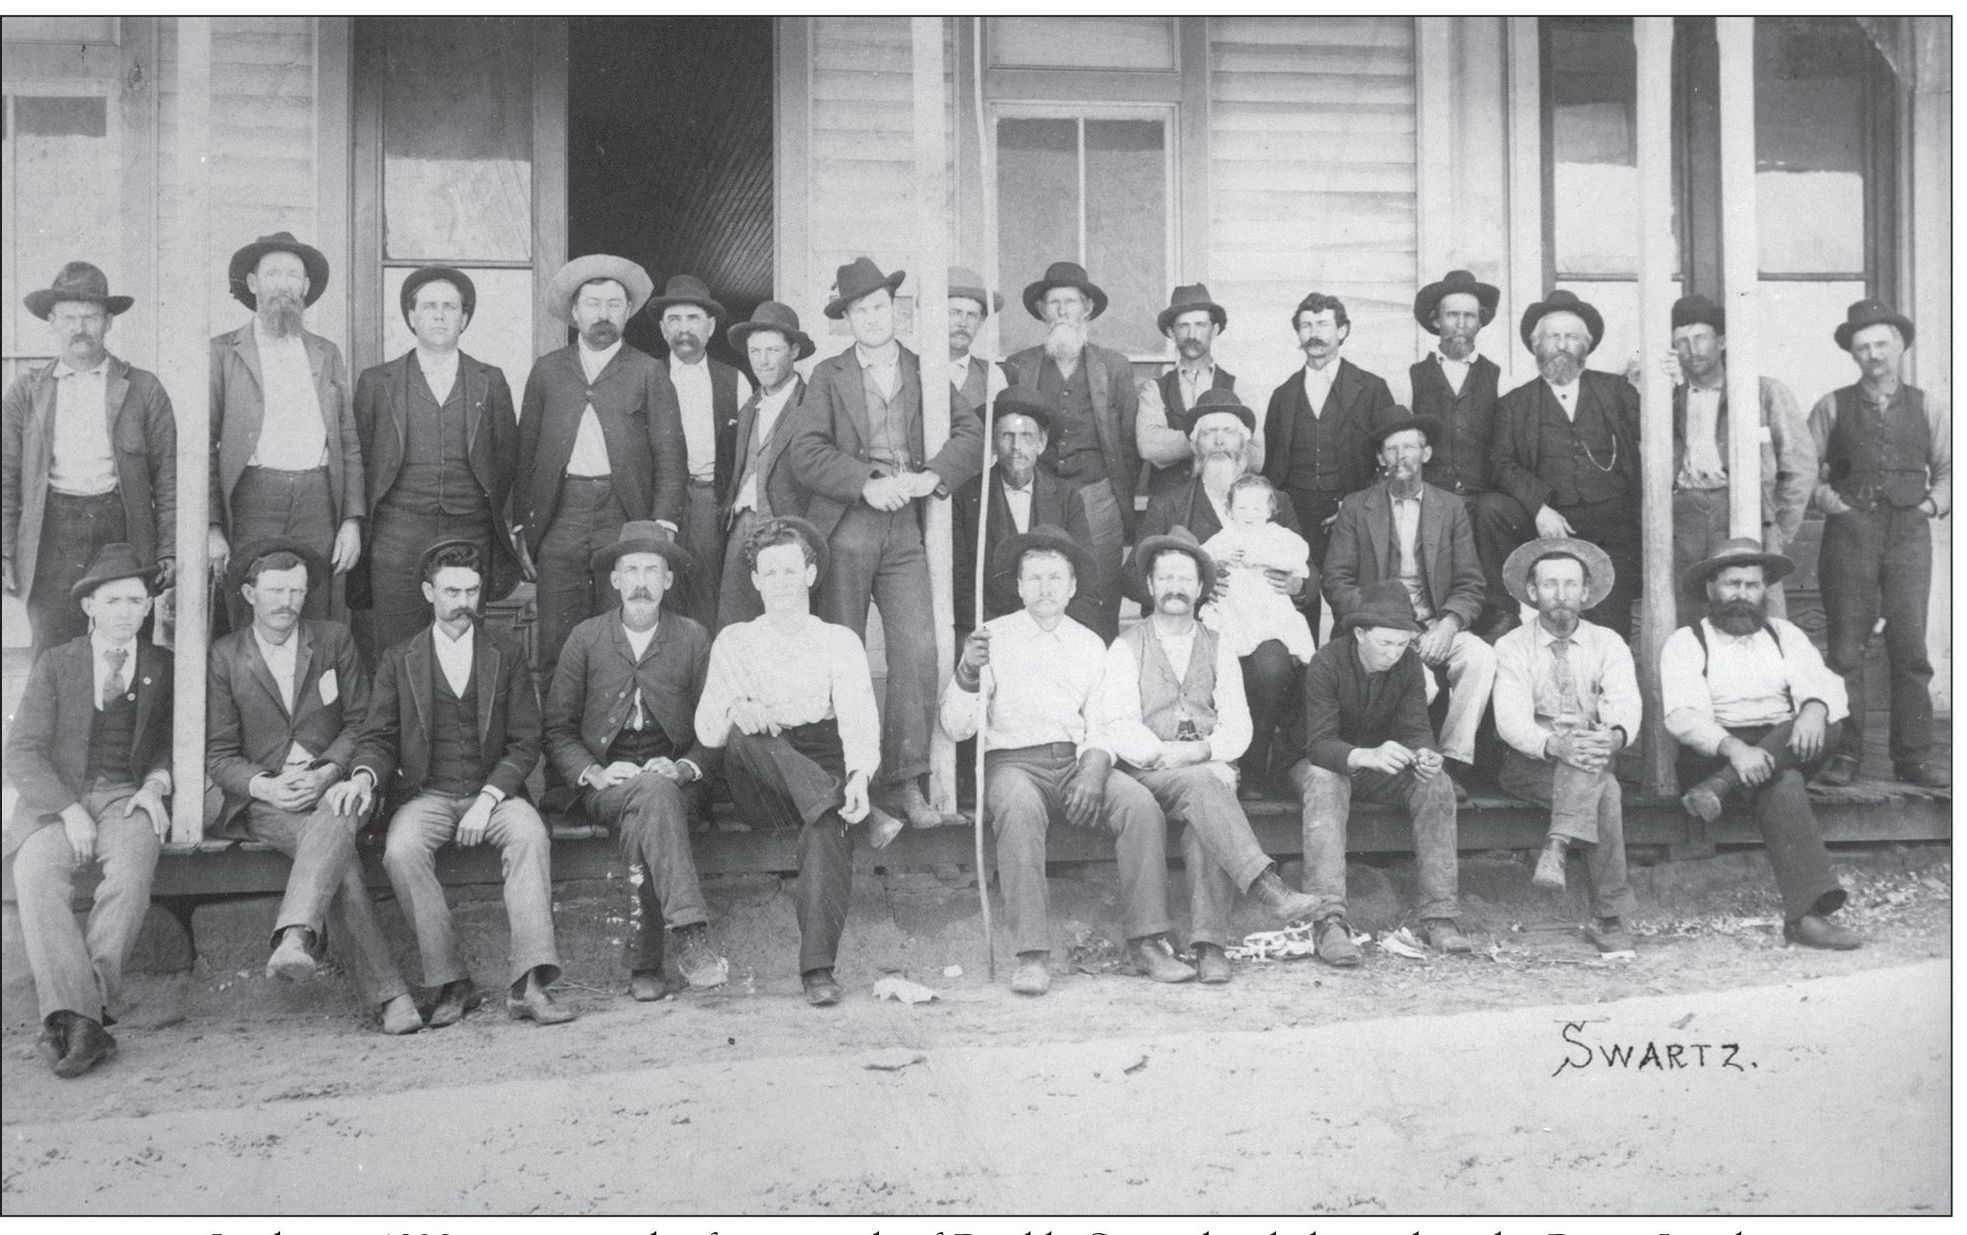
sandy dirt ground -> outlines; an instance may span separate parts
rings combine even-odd
[[[560,905],[568,998],[583,1017],[564,1029],[510,1023],[491,1006],[457,1027],[398,1040],[378,1036],[337,975],[296,988],[265,981],[253,956],[208,956],[189,975],[135,978],[119,1057],[78,1082],[56,1081],[34,1054],[32,1000],[8,972],[0,1190],[5,1213],[1098,1213],[1783,1212],[1940,1214],[1950,1211],[1950,862],[1945,846],[1839,857],[1866,950],[1833,955],[1782,946],[1756,854],[1647,879],[1638,959],[1606,965],[1577,939],[1563,906],[1503,893],[1522,866],[1466,876],[1479,956],[1406,960],[1370,949],[1366,968],[1343,974],[1310,961],[1241,966],[1229,988],[1160,987],[1110,971],[1104,937],[1078,924],[1112,920],[1110,872],[1054,880],[1059,980],[1045,999],[1020,999],[986,981],[972,887],[927,875],[860,880],[841,970],[850,998],[835,1010],[808,1009],[796,998],[790,907],[776,879],[719,880],[711,900],[735,977],[730,987],[645,1006],[626,999],[617,954],[621,898],[587,897]],[[498,982],[497,902],[459,907],[481,982]],[[914,1007],[872,999],[870,986],[890,970],[938,989],[941,999]]]

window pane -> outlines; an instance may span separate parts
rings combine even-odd
[[[1559,274],[1635,273],[1637,268],[1637,179],[1634,122],[1636,58],[1630,19],[1549,20],[1546,68],[1550,75],[1553,191],[1554,258]]]
[[[535,296],[531,269],[496,268],[479,269],[460,267],[472,279],[477,296],[476,311],[462,338],[461,349],[475,358],[501,368],[511,389],[516,411],[535,352],[533,337]],[[401,288],[412,267],[385,267],[383,284],[384,357],[392,360],[415,346],[415,340],[403,317],[400,301]]]
[[[1598,310],[1604,319],[1605,331],[1599,346],[1589,356],[1587,364],[1590,368],[1624,375],[1633,359],[1640,355],[1639,310],[1639,286],[1634,280],[1602,282],[1563,280],[1560,285],[1571,290]],[[1675,280],[1669,293],[1676,298],[1681,294],[1681,284]],[[1663,330],[1662,343],[1667,337]]]
[[[0,158],[0,198],[4,198],[4,253],[0,253],[0,318],[5,324],[3,349],[7,355],[50,356],[56,350],[46,325],[27,311],[20,299],[31,289],[48,286],[66,261],[85,260],[105,270],[113,293],[129,282],[122,261],[118,154],[109,133],[107,99],[101,96],[11,96],[6,101],[8,112],[4,153]]]
[[[1040,277],[1051,261],[1079,259],[1078,121],[1068,118],[1003,118],[998,123],[999,210],[998,215],[1000,282],[1008,305],[999,320],[1000,345],[1006,355],[1042,341],[1044,330],[1022,307],[1019,294],[1024,286]]]
[[[8,16],[4,23],[4,38],[6,42],[83,43],[116,44],[118,34],[116,17]]]
[[[1137,355],[1161,354],[1167,346],[1154,321],[1167,295],[1167,163],[1164,122],[1158,120],[1088,120],[1085,125],[1087,182],[1087,266],[1090,278],[1109,294],[1109,307],[1096,330],[1101,345]]]
[[[532,51],[526,22],[500,19],[400,19],[389,21],[385,42],[383,99],[385,248],[387,257],[468,261],[529,259],[531,252]]]
[[[1057,67],[1106,69],[1173,70],[1176,66],[1175,18],[1147,16],[1111,17],[1079,16],[1071,17],[1009,17],[988,19],[988,40],[992,67]]]
[[[1856,380],[1858,373],[1849,356],[1836,348],[1831,334],[1845,319],[1847,307],[1867,294],[1863,281],[1835,282],[1763,281],[1758,284],[1758,304],[1761,311],[1759,338],[1762,353],[1761,372],[1786,383],[1805,413],[1820,396]]]
[[[1759,269],[1773,273],[1854,273],[1864,270],[1866,74],[1872,52],[1864,33],[1849,19],[1760,20],[1756,24],[1756,119]]]

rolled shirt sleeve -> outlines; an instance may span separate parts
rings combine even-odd
[[[1785,620],[1777,619],[1770,623],[1777,633],[1782,649],[1793,702],[1798,712],[1807,702],[1818,701],[1826,707],[1826,722],[1835,723],[1847,719],[1850,713],[1848,693],[1843,677],[1829,669],[1815,646],[1799,627]]]
[[[990,666],[986,664],[981,671],[978,689],[974,691],[963,689],[953,673],[940,700],[939,721],[945,733],[954,741],[959,743],[975,736],[978,731],[980,705],[987,707],[996,687]]]

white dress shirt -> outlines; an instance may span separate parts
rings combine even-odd
[[[1418,530],[1421,518],[1421,496],[1404,498],[1390,496],[1397,551],[1396,571],[1398,580],[1407,588],[1417,618],[1425,622],[1433,616],[1421,572],[1417,549]]]
[[[470,687],[471,673],[475,641],[475,624],[467,624],[459,637],[452,639],[440,625],[432,624],[433,640],[436,659],[454,694],[462,698]]]
[[[753,461],[762,444],[769,439],[776,421],[786,408],[798,384],[795,376],[789,376],[778,390],[760,392],[755,410],[751,443],[738,443],[743,459],[744,477],[732,507],[737,511],[757,509],[757,493],[758,479]]]
[[[1119,638],[1107,649],[1098,698],[1098,721],[1093,742],[1135,767],[1145,767],[1158,755],[1162,742],[1144,722],[1139,682],[1141,667],[1128,640]],[[1217,718],[1215,728],[1207,737],[1213,762],[1226,765],[1239,758],[1248,748],[1253,729],[1239,663],[1226,640],[1218,638],[1214,701]],[[1185,636],[1159,639],[1178,682],[1185,676],[1195,641],[1194,625]],[[1147,638],[1159,638],[1150,627]]]
[[[1665,725],[1676,739],[1705,755],[1716,755],[1730,728],[1780,724],[1794,717],[1808,701],[1820,701],[1827,709],[1826,723],[1840,722],[1850,714],[1844,679],[1828,670],[1814,645],[1799,628],[1783,619],[1768,618],[1768,628],[1740,638],[1721,632],[1705,617],[1701,622],[1707,643],[1706,657],[1690,626],[1675,630],[1663,647],[1660,668]]]
[[[443,354],[432,354],[419,347],[416,351],[417,364],[435,400],[440,406],[444,404],[454,386],[459,369],[459,353],[455,348]]]
[[[57,386],[48,483],[56,491],[73,496],[94,496],[115,491],[117,483],[107,404],[106,378],[108,355],[90,370],[78,371],[59,361],[52,372]]]
[[[679,410],[685,437],[689,474],[693,480],[708,481],[714,479],[716,427],[711,373],[707,358],[701,358],[695,363],[682,362],[672,351],[668,361],[668,371],[678,396]],[[737,405],[741,406],[751,398],[752,388],[747,378],[740,373],[737,378]]]
[[[1690,386],[1685,394],[1684,457],[1680,475],[1675,480],[1679,488],[1708,489],[1724,486],[1728,475],[1718,447],[1718,420],[1722,395],[1722,388]]]
[[[304,343],[299,335],[277,338],[268,334],[256,317],[253,329],[262,371],[263,421],[250,465],[290,471],[306,471],[322,466],[326,457],[327,435],[318,393]]]
[[[1567,420],[1574,421],[1578,404],[1579,386],[1578,380],[1562,386],[1543,379],[1558,403]]]
[[[1321,370],[1307,363],[1304,368],[1303,384],[1305,393],[1311,412],[1315,418],[1322,418],[1322,411],[1328,399],[1339,368],[1339,363],[1336,359]]]
[[[979,692],[988,704],[987,750],[1011,750],[1057,743],[1073,743],[1077,755],[1097,747],[1089,741],[1094,700],[1102,674],[1106,649],[1097,635],[1067,616],[1051,631],[1045,631],[1025,609],[987,622],[984,628],[990,632],[990,661],[981,671],[978,691],[964,690],[953,678],[944,691],[940,712],[943,729],[956,742],[976,735]]]
[[[1437,350],[1435,356],[1440,366],[1442,374],[1452,391],[1459,395],[1464,387],[1473,362],[1473,352],[1470,358],[1454,359]]]
[[[870,372],[877,390],[887,399],[893,399],[899,384],[899,344],[892,340],[871,351],[856,342],[855,347],[856,359],[862,367]]]
[[[880,758],[880,725],[865,647],[852,630],[806,615],[790,636],[768,617],[729,626],[716,636],[693,726],[698,739],[705,747],[724,747],[733,727],[729,709],[737,698],[757,700],[771,720],[786,727],[833,719],[837,722],[847,775],[859,772],[872,777]]]
[[[291,717],[296,708],[297,639],[292,631],[284,643],[269,643],[256,624],[252,628],[254,641],[280,693],[282,704]]]
[[[119,644],[108,643],[96,634],[91,634],[93,673],[93,699],[97,711],[102,709],[104,688],[109,680],[110,668],[106,654],[120,647],[125,653],[120,670],[125,696],[133,691],[136,680],[137,656],[137,644],[134,638]]]
[[[1497,668],[1493,694],[1498,735],[1513,748],[1533,759],[1543,759],[1555,716],[1552,635],[1537,619],[1511,630],[1494,645]],[[1608,628],[1581,620],[1571,636],[1567,657],[1586,724],[1623,731],[1627,745],[1639,738],[1642,704],[1633,657],[1626,643]]]
[[[638,632],[630,628],[624,623],[622,628],[630,648],[633,660],[638,666],[653,641],[660,624],[660,620],[645,631]],[[627,726],[631,730],[643,730],[649,725],[638,674],[635,683],[632,710]]]
[[[985,401],[993,401],[996,395],[1009,385],[999,365],[983,361],[986,379]],[[971,354],[966,352],[961,356],[950,359],[950,379],[952,386],[961,389],[968,380]]]
[[[1021,534],[1030,531],[1032,506],[1035,487],[1035,474],[1022,488],[1013,488],[1007,476],[1003,485],[1003,493],[1016,531]]]
[[[612,474],[605,437],[591,400],[584,408],[565,472],[568,476],[589,477],[604,477]],[[584,341],[577,343],[577,352],[588,384],[592,385],[621,349],[623,343],[619,340],[605,349],[590,349]]]

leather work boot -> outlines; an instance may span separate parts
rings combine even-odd
[[[528,973],[521,990],[508,990],[506,1004],[509,1018],[517,1020],[531,1020],[542,1025],[564,1024],[575,1020],[577,1016],[575,1012],[554,1000],[544,984],[540,982],[537,972]]]
[[[1349,922],[1341,916],[1331,915],[1320,920],[1315,927],[1315,942],[1316,954],[1320,960],[1335,967],[1344,968],[1359,967],[1363,962],[1363,952],[1353,940]]]
[[[666,998],[668,993],[663,975],[659,971],[639,970],[630,974],[629,992],[632,999],[638,1002],[658,1002]]]
[[[1831,787],[1843,787],[1851,785],[1859,774],[1860,765],[1857,759],[1847,754],[1838,754],[1831,757],[1816,778],[1817,783]]]
[[[278,945],[269,957],[265,971],[267,977],[298,982],[311,978],[317,970],[317,963],[309,949],[307,937],[310,933],[305,927],[291,926],[282,931]]]
[[[1547,841],[1539,857],[1532,880],[1533,887],[1562,892],[1566,886],[1565,864],[1568,853],[1568,840],[1561,836],[1551,836]]]
[[[1229,983],[1232,978],[1231,964],[1223,948],[1213,944],[1197,943],[1195,947],[1197,980],[1205,985],[1217,985]]]
[[[114,1055],[117,1049],[116,1041],[101,1024],[94,1020],[74,1013],[64,1013],[67,1018],[66,1031],[66,1049],[52,1069],[56,1076],[69,1079],[79,1076]]]
[[[935,809],[929,804],[916,780],[912,778],[893,787],[888,796],[887,804],[892,813],[904,819],[910,827],[929,828],[952,825],[963,820],[960,815],[947,815]]]
[[[821,968],[802,973],[802,984],[807,1002],[813,1006],[819,1007],[837,1005],[843,997],[842,989],[835,979],[832,968]]]
[[[1719,778],[1711,776],[1698,782],[1682,795],[1680,801],[1688,813],[1701,819],[1707,823],[1714,823],[1723,812],[1723,800],[1727,787]]]
[[[1193,980],[1197,975],[1197,971],[1176,958],[1167,942],[1157,935],[1130,940],[1128,944],[1128,958],[1142,975],[1156,982],[1175,984]]]
[[[483,997],[469,978],[445,983],[440,990],[438,999],[428,1019],[430,1028],[439,1028],[457,1024],[469,1012],[476,1009],[482,1002]]]
[[[886,847],[904,828],[904,823],[879,807],[870,804],[869,812],[864,821],[870,846],[878,850]]]
[[[707,923],[694,923],[677,928],[674,933],[678,969],[692,988],[707,989],[723,985],[728,980],[728,963],[725,958],[716,954],[710,944]]]
[[[1285,923],[1308,917],[1317,909],[1317,899],[1309,894],[1293,891],[1285,885],[1273,865],[1265,870],[1249,887],[1248,892],[1272,916]]]
[[[381,1006],[381,1030],[385,1035],[402,1036],[417,1033],[425,1027],[423,1018],[414,1001],[407,993],[393,997]]]
[[[1011,981],[1011,989],[1016,993],[1029,996],[1042,996],[1050,989],[1051,975],[1047,964],[1049,953],[1041,951],[1019,953],[1018,964]]]
[[[1635,951],[1635,940],[1619,916],[1596,919],[1584,927],[1584,935],[1601,954]]]
[[[1429,945],[1441,952],[1452,954],[1467,954],[1472,952],[1472,945],[1452,918],[1428,918],[1423,923],[1423,933]]]
[[[1947,770],[1929,763],[1918,763],[1895,766],[1895,778],[1905,784],[1929,790],[1950,790],[1950,775]]]
[[[1833,950],[1854,950],[1862,947],[1863,939],[1856,932],[1836,924],[1823,915],[1812,913],[1784,925],[1785,940],[1808,947]]]
[[[53,1069],[67,1052],[67,1022],[62,1014],[57,1013],[49,1017],[36,1041],[37,1054]]]

